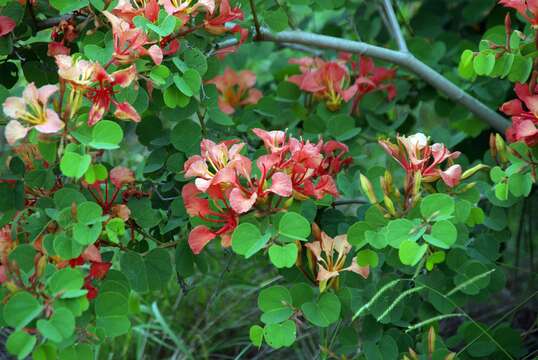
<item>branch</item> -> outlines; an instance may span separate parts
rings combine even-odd
[[[389,29],[396,41],[398,48],[401,52],[407,52],[409,51],[404,37],[392,5],[392,0],[383,0],[383,7],[387,17]]]
[[[503,133],[509,125],[509,121],[472,96],[468,94],[453,83],[431,68],[413,56],[411,53],[392,50],[360,42],[343,39],[322,35],[299,31],[286,31],[274,34],[265,29],[261,29],[261,40],[278,43],[299,44],[311,47],[323,48],[369,56],[375,58],[399,65],[413,73],[444,94],[451,100],[465,107],[481,120],[487,123],[496,130]]]

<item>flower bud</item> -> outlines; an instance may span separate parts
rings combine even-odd
[[[475,187],[476,186],[476,182],[472,182],[470,183],[465,185],[460,191],[460,193],[463,193]]]
[[[489,166],[488,166],[484,164],[478,164],[473,167],[469,169],[468,169],[462,174],[461,179],[465,179],[472,176],[479,171],[485,169],[489,169]]]
[[[384,195],[384,202],[385,206],[391,216],[396,216],[396,212],[393,201],[386,195]]]
[[[288,209],[293,203],[295,198],[291,197],[287,199],[286,200],[283,204],[283,208],[285,209]]]
[[[41,256],[37,262],[36,271],[36,277],[41,277],[45,271],[46,267],[48,263],[47,258],[46,256]]]
[[[383,189],[384,193],[388,196],[394,192],[393,180],[392,175],[390,171],[386,170],[383,178],[381,178],[381,182]]]
[[[497,155],[496,138],[495,134],[491,133],[489,138],[489,142],[490,152],[492,158],[495,159],[497,158]]]
[[[372,204],[374,204],[378,203],[378,201],[374,191],[373,186],[369,179],[362,174],[360,174],[360,181],[361,187],[364,193]]]
[[[500,134],[496,134],[495,142],[496,144],[496,148],[499,158],[499,160],[503,163],[507,162],[508,161],[507,156],[507,151],[506,144],[504,140]]]
[[[431,356],[434,353],[435,349],[435,345],[436,335],[435,330],[433,326],[430,326],[428,333],[428,351]]]

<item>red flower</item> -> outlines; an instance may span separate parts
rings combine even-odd
[[[113,57],[116,64],[130,64],[139,57],[149,55],[156,65],[161,64],[163,57],[163,52],[160,47],[149,40],[143,30],[135,28],[134,25],[118,17],[107,11],[103,11],[103,13],[108,19],[112,26],[114,49]],[[147,44],[151,47],[146,48]]]
[[[443,162],[448,161],[450,162],[460,156],[460,152],[450,152],[444,144],[436,143],[429,146],[429,138],[421,133],[417,133],[408,137],[402,136],[397,136],[397,144],[393,144],[388,140],[380,140],[379,143],[389,155],[391,155],[402,167],[406,172],[409,179],[413,179],[415,172],[420,172],[423,182],[433,182],[441,178],[447,186],[452,187],[456,186],[459,182],[461,178],[461,165],[453,165],[443,171],[440,167]]]
[[[356,84],[350,85],[350,76],[349,71],[341,61],[335,61],[327,62],[319,58],[303,58],[301,59],[291,59],[290,63],[300,65],[301,75],[294,75],[288,78],[289,81],[295,84],[302,90],[313,94],[316,99],[325,101],[328,108],[332,111],[338,110],[341,106],[342,102],[348,102],[357,92],[358,88]]]
[[[208,84],[215,84],[219,93],[218,103],[221,111],[227,114],[233,114],[238,107],[242,107],[251,104],[256,104],[262,96],[261,91],[253,88],[256,82],[256,75],[252,72],[247,70],[241,71],[238,73],[229,67],[225,69],[224,74],[207,81]]]
[[[214,187],[208,192],[209,200],[199,197],[203,193],[197,189],[195,185],[191,183],[184,186],[182,190],[182,197],[188,214],[192,217],[198,217],[208,223],[212,223],[216,227],[220,227],[216,230],[210,230],[206,225],[200,225],[194,228],[189,235],[188,242],[190,247],[194,254],[199,254],[207,244],[211,240],[218,236],[221,236],[221,244],[226,247],[231,246],[231,234],[237,225],[238,221],[237,215],[229,206],[226,201],[222,192],[218,187]],[[213,204],[218,211],[210,210],[210,199]],[[219,203],[224,203],[224,208],[218,205]]]
[[[518,13],[528,21],[534,28],[538,27],[538,0],[500,0],[498,3],[506,7],[515,9]]]
[[[112,265],[112,263],[104,262],[91,262],[89,274],[90,279],[96,279],[100,280],[104,278],[107,274],[109,270]]]
[[[206,15],[204,26],[207,31],[211,34],[220,35],[230,30],[231,29],[226,27],[226,24],[232,22],[236,20],[243,20],[244,15],[241,9],[237,7],[233,8],[230,5],[229,0],[221,0],[218,12],[208,12]]]
[[[12,32],[16,26],[16,22],[11,18],[6,16],[0,16],[0,36],[4,36]]]
[[[389,102],[396,96],[396,89],[394,84],[386,84],[385,82],[394,78],[396,74],[396,69],[389,69],[375,66],[373,59],[362,55],[358,64],[354,62],[352,63],[352,67],[355,71],[358,67],[358,73],[354,83],[357,85],[357,93],[354,100],[353,109],[356,110],[359,102],[366,94],[377,90],[386,91]]]
[[[536,125],[538,124],[538,95],[536,92],[537,87],[531,92],[529,85],[519,83],[516,84],[514,89],[519,99],[513,99],[503,104],[500,109],[504,113],[512,118],[512,126],[506,130],[507,139],[512,142],[523,141],[530,146],[534,146],[538,144],[538,130]],[[525,105],[526,111],[523,105]]]
[[[116,118],[123,119],[129,119],[138,123],[141,119],[140,116],[134,108],[127,102],[120,103],[113,98],[114,91],[113,87],[117,85],[124,88],[129,86],[136,77],[136,69],[135,65],[131,65],[130,67],[108,74],[105,69],[96,63],[96,69],[94,75],[93,81],[97,83],[97,87],[89,88],[85,96],[91,100],[92,104],[89,114],[88,123],[91,126],[98,122],[110,108],[111,103],[115,105],[116,109],[114,114]]]

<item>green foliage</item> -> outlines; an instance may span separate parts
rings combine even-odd
[[[534,100],[536,33],[525,17],[514,14],[501,25],[507,9],[492,0],[385,2],[329,0],[229,1],[180,2],[185,8],[173,12],[161,2],[130,2],[134,10],[119,9],[117,0],[22,2],[0,0],[0,30],[16,25],[0,37],[0,95],[3,105],[2,129],[8,142],[2,142],[0,181],[0,325],[11,329],[5,344],[8,352],[18,359],[183,358],[269,358],[450,359],[452,355],[464,359],[528,358],[533,331],[521,334],[518,309],[525,307],[525,317],[534,314],[525,296],[534,281],[534,210],[537,161]],[[435,92],[436,78],[421,79],[415,68],[333,51],[333,37],[396,49],[389,2],[412,55],[480,102],[480,111],[469,112],[470,97]],[[491,129],[483,121],[485,107],[513,118],[506,142],[499,135],[486,138]],[[323,50],[315,47],[316,36],[294,42],[292,33],[272,35],[290,29],[323,34]],[[490,312],[490,306],[503,308],[502,318]],[[257,41],[256,25],[263,27],[263,41]],[[517,88],[515,100],[510,83],[524,84]],[[271,36],[292,37],[274,43]],[[55,52],[71,54],[55,59]]]

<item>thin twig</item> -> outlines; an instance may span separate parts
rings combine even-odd
[[[388,21],[389,29],[395,39],[398,47],[401,52],[407,52],[409,51],[402,31],[392,5],[392,0],[383,0],[383,8]]]
[[[261,30],[260,24],[258,19],[254,2],[256,0],[249,0],[250,5],[255,27],[256,33],[254,40],[260,40],[261,38],[261,33],[260,28]]]

